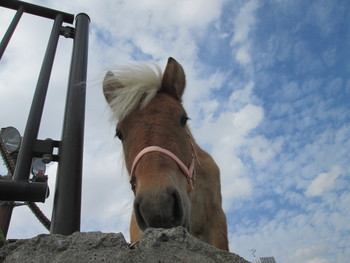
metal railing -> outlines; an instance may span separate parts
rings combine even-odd
[[[90,18],[84,13],[78,14],[74,20],[74,15],[36,5],[14,0],[1,0],[0,6],[13,9],[17,11],[4,36],[0,45],[0,60],[23,13],[27,13],[54,20],[52,29],[42,64],[27,121],[13,175],[12,180],[0,180],[0,200],[7,201],[39,201],[44,202],[47,196],[47,183],[30,182],[30,173],[33,157],[45,157],[46,161],[57,161],[58,165],[54,195],[54,201],[51,221],[50,233],[67,235],[80,230],[82,173],[84,130],[86,86],[88,49],[88,39]],[[62,136],[60,141],[38,139],[39,129],[53,64],[60,35],[73,39],[73,46],[68,84]],[[0,216],[7,219],[0,220],[2,232],[6,235],[13,206],[7,213]],[[71,24],[75,21],[75,27],[63,26],[63,22]],[[58,148],[58,154],[54,154],[54,150]]]

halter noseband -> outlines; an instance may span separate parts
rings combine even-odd
[[[191,145],[193,149],[194,153],[193,155],[192,153],[192,160],[190,166],[188,167],[174,154],[168,150],[158,146],[149,146],[140,151],[135,158],[132,165],[130,176],[131,180],[133,178],[136,167],[139,162],[145,154],[155,152],[159,152],[165,155],[175,161],[184,174],[188,182],[189,186],[189,191],[190,193],[193,189],[194,175],[195,174],[194,170],[195,158],[196,157],[198,161],[199,161],[194,148],[192,141],[191,140]]]

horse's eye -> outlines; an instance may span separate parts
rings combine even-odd
[[[118,129],[117,128],[115,136],[118,137],[122,142],[124,139],[124,137],[122,132]]]
[[[182,127],[186,127],[184,126],[188,123],[186,122],[190,119],[185,115],[182,115],[180,119],[180,124]]]
[[[136,188],[136,178],[134,175],[132,179],[131,177],[130,183],[132,191],[135,192]]]

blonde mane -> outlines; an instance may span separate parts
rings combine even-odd
[[[141,101],[141,108],[145,107],[157,93],[161,87],[162,75],[161,68],[157,65],[153,63],[153,67],[143,64],[139,64],[135,65],[131,65],[117,68],[110,73],[108,73],[103,84],[113,88],[107,92],[111,99],[112,98],[109,104],[112,110],[112,116],[113,120],[122,121]]]

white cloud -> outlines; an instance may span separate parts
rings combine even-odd
[[[227,74],[220,72],[214,72],[211,74],[207,74],[203,75],[202,72],[201,66],[196,64],[192,66],[186,66],[184,65],[186,73],[186,78],[187,84],[184,96],[184,102],[185,108],[191,119],[194,126],[196,126],[198,121],[202,120],[204,115],[207,120],[211,119],[216,111],[221,105],[215,97],[213,99],[213,93],[223,85],[227,80]]]
[[[293,259],[294,257],[294,262],[316,263],[331,263],[327,259],[323,258],[327,253],[327,248],[324,246],[313,246],[311,247],[307,247],[298,249],[295,253]]]
[[[210,23],[219,18],[222,6],[224,1],[206,1],[205,5],[199,0],[192,1],[180,0],[169,3],[166,1],[159,1],[155,0],[142,2],[133,0],[122,2],[107,0],[102,3],[94,1],[65,1],[58,3],[54,1],[50,1],[52,6],[59,8],[65,6],[73,12],[76,10],[84,11],[90,15],[92,20],[91,26],[97,28],[100,34],[104,34],[108,36],[108,49],[123,49],[128,44],[132,49],[129,54],[133,57],[138,50],[143,52],[154,60],[164,62],[168,56],[172,56],[183,62],[193,62],[197,54],[196,46],[193,40],[196,35],[203,33],[206,26]],[[118,62],[118,57],[114,56],[115,61]]]
[[[232,101],[232,103],[238,102],[239,103],[246,103],[250,101],[251,99],[253,89],[255,84],[252,81],[248,83],[244,88],[233,92],[230,97],[230,101]]]
[[[257,251],[256,255],[259,257],[268,256],[274,256],[277,262],[347,262],[343,255],[346,251],[346,236],[339,238],[338,234],[348,232],[348,226],[344,226],[340,229],[336,230],[332,227],[339,224],[337,221],[333,221],[332,216],[335,211],[340,210],[342,206],[340,202],[336,204],[330,204],[330,208],[316,206],[306,213],[299,210],[281,209],[277,210],[272,219],[266,220],[263,213],[255,212],[254,215],[256,220],[252,220],[257,224],[252,223],[236,226],[237,230],[230,240],[230,247],[232,251],[242,251],[242,256],[249,260],[250,256],[248,249],[255,248]],[[337,246],[333,246],[334,242],[336,242]],[[347,218],[343,216],[340,218]]]
[[[227,107],[232,110],[237,109],[239,109],[250,103],[254,102],[255,99],[253,90],[255,85],[256,84],[252,81],[251,81],[247,83],[244,83],[242,88],[240,89],[235,89],[232,93],[229,98]],[[236,86],[241,86],[234,83],[231,85]]]
[[[199,135],[199,139],[202,143],[206,143],[213,144],[213,148],[214,147],[222,148],[220,147],[227,144],[229,148],[238,149],[244,143],[245,139],[249,134],[251,130],[257,127],[263,118],[263,109],[260,107],[251,104],[247,104],[237,112],[231,112],[229,111],[221,113],[218,118],[214,119],[206,119],[201,128],[202,132]],[[216,137],[214,141],[212,136],[207,136],[207,134],[211,134]],[[217,146],[219,144],[222,146]]]
[[[247,104],[238,111],[234,112],[227,111],[221,113],[217,118],[213,118],[211,114],[207,114],[206,118],[196,133],[196,137],[202,145],[210,145],[212,154],[219,166],[221,171],[221,180],[223,200],[223,206],[228,212],[231,208],[232,202],[237,198],[246,197],[252,195],[253,185],[249,178],[246,176],[247,168],[241,159],[240,155],[245,148],[249,148],[248,154],[257,162],[262,162],[270,158],[273,154],[267,150],[269,143],[265,138],[259,137],[252,138],[249,133],[258,126],[263,119],[263,108],[251,104]],[[237,96],[230,96],[237,99],[238,93],[236,92]],[[251,142],[255,140],[256,144]]]
[[[333,166],[330,172],[326,173],[322,173],[317,176],[310,184],[307,188],[306,192],[305,193],[306,195],[312,197],[317,196],[321,196],[325,193],[331,191],[335,186],[337,178],[339,178],[344,172],[341,167],[337,166]]]
[[[278,143],[274,145],[269,141],[265,138],[261,136],[256,136],[249,141],[248,146],[251,158],[252,158],[255,164],[259,164],[262,165],[267,163],[274,157],[276,152],[279,148],[280,147],[280,143]]]
[[[246,46],[242,46],[237,49],[235,55],[236,60],[240,63],[244,65],[246,65],[250,63],[251,61],[251,56],[249,51],[249,47],[247,44]]]
[[[259,2],[256,0],[251,0],[244,3],[244,4],[240,9],[238,14],[235,18],[233,24],[234,28],[234,32],[233,36],[231,40],[231,44],[233,47],[233,51],[235,58],[240,64],[245,65],[249,64],[251,61],[251,51],[249,35],[252,29],[256,23],[255,12],[259,6]]]
[[[254,16],[254,12],[256,11],[259,6],[259,4],[257,0],[249,0],[251,1],[246,1],[243,6],[240,10],[234,21],[234,35],[231,41],[232,44],[235,44],[244,42],[248,40],[248,38],[250,31],[255,24],[256,20]]]

